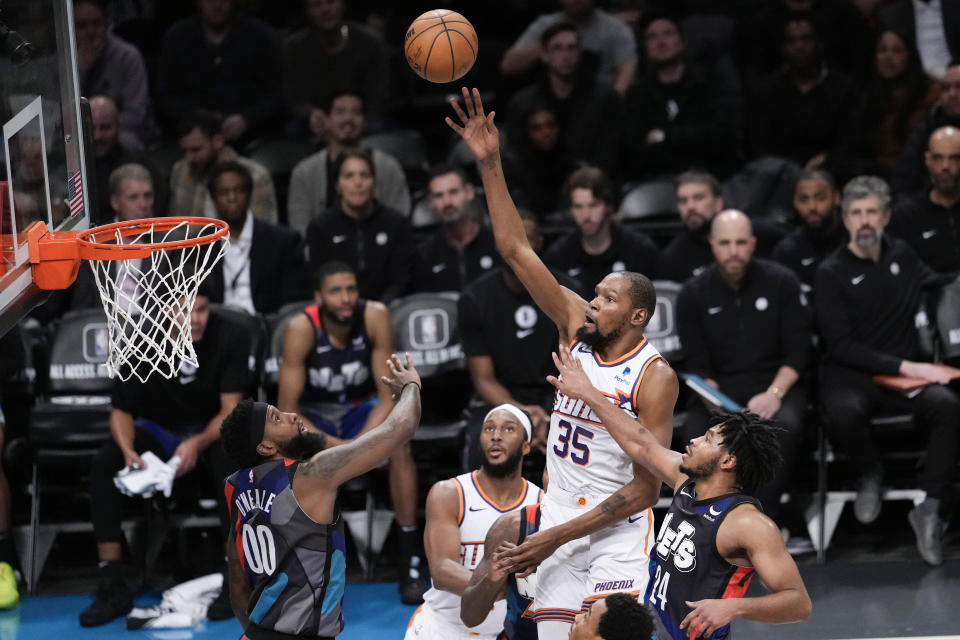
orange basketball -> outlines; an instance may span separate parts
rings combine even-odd
[[[477,34],[469,21],[459,13],[444,9],[427,11],[412,22],[406,33],[404,41],[404,49],[407,62],[414,71],[426,80],[436,83],[452,82],[462,77],[471,69],[477,58],[478,46]]]

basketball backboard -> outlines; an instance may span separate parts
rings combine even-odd
[[[34,222],[43,222],[53,231],[81,230],[89,227],[88,163],[85,156],[72,9],[72,0],[0,0],[0,120],[3,134],[2,169],[0,176],[0,335],[48,296],[34,284],[25,238],[25,229]]]

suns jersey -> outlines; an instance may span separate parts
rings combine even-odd
[[[603,426],[598,416],[585,402],[567,397],[558,390],[555,395],[548,440],[547,468],[551,487],[555,485],[566,491],[602,495],[612,494],[633,478],[632,461]],[[579,341],[574,341],[570,347],[572,356],[580,361],[591,383],[632,418],[637,418],[637,396],[645,371],[662,355],[644,338],[632,351],[612,362],[603,362],[593,350]]]
[[[485,538],[490,528],[501,515],[539,503],[542,495],[540,488],[526,480],[523,493],[517,501],[509,505],[501,506],[486,497],[477,479],[477,471],[452,478],[460,496],[458,523],[460,535],[460,563],[472,572],[483,558]],[[455,594],[432,587],[424,595],[424,605],[453,625],[463,627],[460,617],[461,598]],[[499,600],[481,624],[469,630],[484,635],[495,635],[503,629],[507,602]]]

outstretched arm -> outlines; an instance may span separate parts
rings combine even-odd
[[[796,565],[786,549],[779,529],[772,520],[751,505],[742,505],[730,512],[718,528],[716,543],[718,552],[729,562],[742,566],[752,566],[764,584],[772,592],[764,596],[712,599],[686,603],[692,610],[679,625],[686,630],[690,637],[707,637],[715,630],[737,617],[765,623],[787,623],[805,620],[811,615],[812,604]]]
[[[333,516],[333,505],[339,485],[376,467],[391,456],[398,446],[406,442],[413,436],[419,423],[421,410],[420,397],[420,378],[407,353],[405,366],[395,353],[387,363],[392,377],[382,379],[390,388],[397,399],[395,405],[383,423],[343,445],[323,450],[299,466],[293,482],[294,494],[304,512],[316,521],[322,523],[329,522]]]
[[[493,559],[496,551],[514,547],[519,538],[522,509],[501,516],[491,527],[485,538],[484,555],[472,574],[466,589],[462,592],[460,617],[465,626],[471,627],[481,624],[489,613],[495,602],[503,597],[508,574],[496,566]]]
[[[552,355],[561,377],[548,376],[547,380],[568,397],[584,400],[600,418],[605,428],[634,462],[648,469],[658,478],[675,491],[686,478],[679,470],[681,454],[669,449],[670,430],[656,435],[609,401],[588,379],[579,360],[573,357],[566,346],[561,345],[559,352]],[[638,394],[637,405],[650,412],[649,422],[661,424],[659,431],[664,431],[662,424],[667,419],[672,431],[672,411],[678,391],[678,382],[671,368],[662,361],[650,365]]]
[[[566,343],[583,321],[587,303],[572,291],[560,285],[543,263],[528,242],[523,224],[508,190],[504,177],[499,148],[499,133],[493,121],[496,113],[485,114],[479,92],[476,88],[471,93],[464,86],[462,90],[466,112],[452,99],[451,105],[462,126],[449,117],[444,120],[467,144],[477,159],[498,250],[524,285],[537,304],[559,327],[561,341]]]
[[[424,532],[424,544],[432,582],[435,588],[458,595],[462,593],[470,579],[471,571],[460,562],[461,549],[458,519],[460,507],[459,491],[454,478],[438,482],[430,489],[426,501],[426,522]]]

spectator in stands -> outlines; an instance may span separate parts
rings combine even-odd
[[[935,2],[913,2],[909,0],[895,0],[876,10],[876,20],[882,29],[905,29],[911,40],[917,44],[923,68],[930,75],[936,78],[942,78],[950,60],[960,58],[960,12],[955,4],[946,0]]]
[[[390,375],[385,362],[393,352],[393,337],[390,313],[384,304],[359,295],[357,277],[352,267],[333,259],[315,270],[314,298],[316,302],[291,319],[284,336],[282,361],[279,373],[277,406],[280,411],[296,412],[326,434],[327,446],[335,446],[351,440],[383,422],[393,405],[390,388],[381,381],[381,377]],[[417,472],[409,443],[404,443],[389,460],[390,490],[397,523],[401,530],[400,589],[402,601],[411,605],[420,602],[427,585],[425,581],[412,578],[409,568],[419,566],[416,511],[417,501]]]
[[[469,373],[476,395],[483,405],[472,408],[463,468],[467,470],[474,468],[479,459],[478,440],[482,419],[491,408],[506,403],[522,408],[532,419],[534,431],[532,446],[542,454],[546,441],[554,390],[542,373],[554,369],[550,353],[556,348],[558,337],[556,326],[538,307],[509,266],[503,265],[500,269],[483,275],[464,289],[458,301],[458,315],[463,346]],[[521,210],[521,216],[530,246],[538,253],[542,251],[544,241],[534,215]],[[553,272],[559,283],[578,293],[582,292],[578,282],[559,272]],[[541,465],[532,474],[536,480],[542,470],[542,455],[532,454]]]
[[[308,25],[288,37],[284,43],[282,53],[283,93],[285,101],[299,131],[308,131],[315,138],[327,137],[328,118],[331,114],[326,109],[334,96],[345,92],[364,96],[368,116],[375,124],[382,115],[389,95],[388,53],[383,42],[361,25],[343,20],[344,0],[304,0]]]
[[[409,219],[399,212],[377,201],[375,185],[377,175],[372,153],[366,148],[347,148],[338,153],[333,169],[334,182],[337,196],[325,213],[311,220],[305,235],[305,259],[312,272],[329,260],[340,260],[355,269],[361,296],[388,304],[408,290],[416,251]]]
[[[432,169],[428,183],[429,206],[441,220],[441,227],[418,247],[413,284],[414,291],[462,291],[466,285],[501,263],[500,257],[496,250],[492,233],[483,223],[479,216],[474,187],[462,168],[446,165],[441,165]]]
[[[197,0],[198,14],[175,23],[163,37],[158,66],[157,88],[158,102],[162,114],[172,126],[197,111],[207,112],[220,122],[220,131],[225,141],[240,144],[263,132],[280,116],[282,109],[280,90],[278,43],[271,29],[260,21],[237,13],[236,0]]]
[[[192,338],[199,366],[183,364],[177,377],[169,379],[154,375],[145,383],[136,379],[115,383],[110,421],[112,439],[104,444],[93,461],[91,494],[92,516],[100,566],[100,579],[94,602],[80,614],[80,624],[85,627],[102,625],[131,611],[133,592],[121,576],[121,520],[123,497],[113,481],[117,471],[136,465],[146,468],[140,455],[149,450],[163,461],[179,456],[175,492],[185,484],[179,478],[189,474],[195,484],[208,488],[218,500],[222,525],[226,534],[226,509],[222,487],[223,480],[233,469],[222,447],[217,446],[222,419],[240,402],[249,377],[247,358],[250,352],[250,337],[245,328],[210,311],[210,294],[204,281],[191,311]]]
[[[555,241],[544,253],[543,260],[546,265],[564,273],[578,282],[582,291],[589,291],[610,272],[631,271],[653,277],[657,267],[658,247],[648,236],[615,223],[616,197],[613,185],[599,168],[587,167],[571,173],[564,185],[564,192],[576,229]]]
[[[913,42],[894,29],[886,29],[879,34],[874,51],[874,61],[865,95],[865,111],[863,119],[861,151],[867,164],[865,168],[872,173],[890,175],[909,132],[923,123],[930,109],[937,101],[941,92],[941,86],[924,72],[916,47]]]
[[[109,179],[112,172],[123,164],[139,161],[141,154],[124,146],[119,134],[119,114],[113,99],[104,95],[96,95],[89,99],[91,115],[96,184],[94,191],[94,197],[91,202],[91,211],[92,225],[106,224],[112,213],[109,207],[109,200],[111,193],[109,189]]]
[[[850,465],[858,479],[854,513],[861,523],[873,522],[880,513],[883,470],[880,453],[870,427],[870,418],[885,410],[915,413],[928,435],[926,453],[918,476],[918,487],[926,492],[926,500],[909,512],[909,521],[914,530],[920,554],[929,565],[942,564],[943,517],[954,476],[960,439],[960,398],[945,385],[949,377],[935,366],[923,361],[914,320],[922,290],[943,285],[949,278],[935,274],[907,244],[883,233],[890,217],[890,195],[886,183],[877,177],[861,176],[849,182],[843,189],[842,215],[850,240],[822,263],[817,273],[815,301],[818,323],[824,341],[825,356],[820,373],[820,398],[831,443],[850,458]],[[927,380],[930,384],[921,388],[916,395],[887,390],[874,383],[873,376],[878,374],[910,376]]]
[[[542,35],[553,23],[563,20],[573,23],[579,30],[583,50],[594,55],[599,63],[597,78],[598,82],[611,86],[622,96],[633,82],[637,64],[637,55],[635,38],[629,27],[615,16],[595,6],[594,0],[560,0],[561,11],[541,15],[528,26],[517,40],[505,53],[500,63],[500,70],[504,75],[513,76],[529,71],[543,56]]]
[[[307,287],[302,274],[303,265],[299,234],[287,228],[256,219],[250,209],[253,179],[246,167],[234,161],[214,165],[208,180],[208,186],[217,217],[230,225],[229,245],[223,259],[216,266],[210,276],[213,300],[241,308],[252,314],[269,314],[277,311],[282,305],[306,298]]]
[[[739,96],[730,94],[734,90],[717,81],[716,74],[698,68],[686,58],[684,44],[677,22],[666,14],[647,14],[641,25],[642,44],[646,67],[626,94],[622,142],[622,160],[626,178],[633,180],[676,173],[695,163],[719,173],[726,173],[733,159],[731,152],[740,118],[734,106],[740,102]]]
[[[709,242],[710,222],[724,207],[720,184],[712,174],[697,170],[691,170],[680,174],[676,180],[677,207],[683,227],[664,249],[660,256],[657,274],[657,278],[682,283],[692,276],[699,274],[714,261]]]
[[[765,513],[776,519],[781,493],[786,490],[803,441],[807,396],[799,377],[806,369],[811,345],[810,312],[796,276],[786,268],[773,262],[752,257],[756,243],[748,216],[736,210],[726,210],[715,217],[711,224],[710,242],[716,263],[684,284],[677,301],[677,325],[685,356],[685,368],[763,419],[774,419],[784,430],[778,435],[784,462],[773,481],[758,491]],[[707,401],[695,396],[688,408],[682,442],[701,436],[710,416]]]
[[[549,26],[541,36],[541,59],[544,69],[537,81],[514,95],[507,108],[509,119],[508,141],[523,139],[527,116],[542,104],[551,108],[558,117],[561,147],[567,156],[610,172],[614,168],[618,146],[621,111],[620,97],[611,87],[596,82],[593,69],[581,63],[580,37],[574,23],[561,20]]]
[[[108,32],[106,15],[102,0],[74,0],[73,7],[77,46],[80,93],[85,96],[108,95],[118,108],[119,122],[119,135],[125,147],[132,149],[141,149],[154,137],[155,130],[150,113],[149,85],[146,68],[142,55],[135,46]]]
[[[928,185],[928,176],[925,164],[925,155],[930,135],[937,129],[944,126],[960,127],[960,58],[950,63],[941,82],[942,91],[938,102],[929,113],[925,122],[912,131],[904,144],[892,175],[891,186],[896,198],[911,195]]]
[[[331,96],[323,135],[326,140],[326,147],[297,164],[291,175],[288,199],[288,225],[303,234],[312,220],[322,214],[337,201],[337,183],[333,169],[343,149],[359,145],[365,126],[365,101],[362,95],[354,92],[343,92]],[[389,154],[373,148],[372,155],[377,177],[374,194],[378,201],[403,213],[410,212],[411,199],[405,175],[399,162]]]
[[[931,185],[909,198],[901,200],[894,209],[889,232],[907,242],[933,270],[941,273],[960,272],[960,129],[947,125],[936,130],[930,135],[925,158]]]
[[[788,18],[782,31],[784,68],[765,77],[759,82],[753,97],[748,120],[748,152],[751,157],[765,154],[786,157],[807,168],[817,168],[829,161],[835,163],[852,153],[858,139],[860,108],[859,91],[851,78],[830,68],[824,62],[822,38],[812,17],[807,14],[794,14]]]
[[[561,141],[562,135],[559,124],[559,117],[555,108],[543,103],[533,107],[523,119],[523,128],[519,139],[512,139],[504,151],[504,170],[510,182],[515,201],[542,217],[557,212],[561,207],[562,191],[560,187],[567,176],[582,165],[567,154]]]
[[[847,242],[848,236],[840,221],[839,209],[840,197],[832,175],[821,169],[803,171],[797,178],[794,189],[793,206],[802,224],[778,243],[773,253],[773,259],[792,270],[799,280],[804,294],[810,295],[815,279],[816,270],[825,257]]]
[[[272,177],[266,168],[251,159],[239,156],[235,150],[226,143],[220,122],[209,114],[195,113],[183,120],[178,126],[176,134],[183,157],[174,164],[171,174],[170,187],[171,191],[169,215],[184,216],[215,217],[214,205],[207,188],[207,182],[211,169],[218,163],[235,161],[245,166],[253,176],[253,189],[250,206],[256,218],[275,224],[278,219],[277,202]]]

